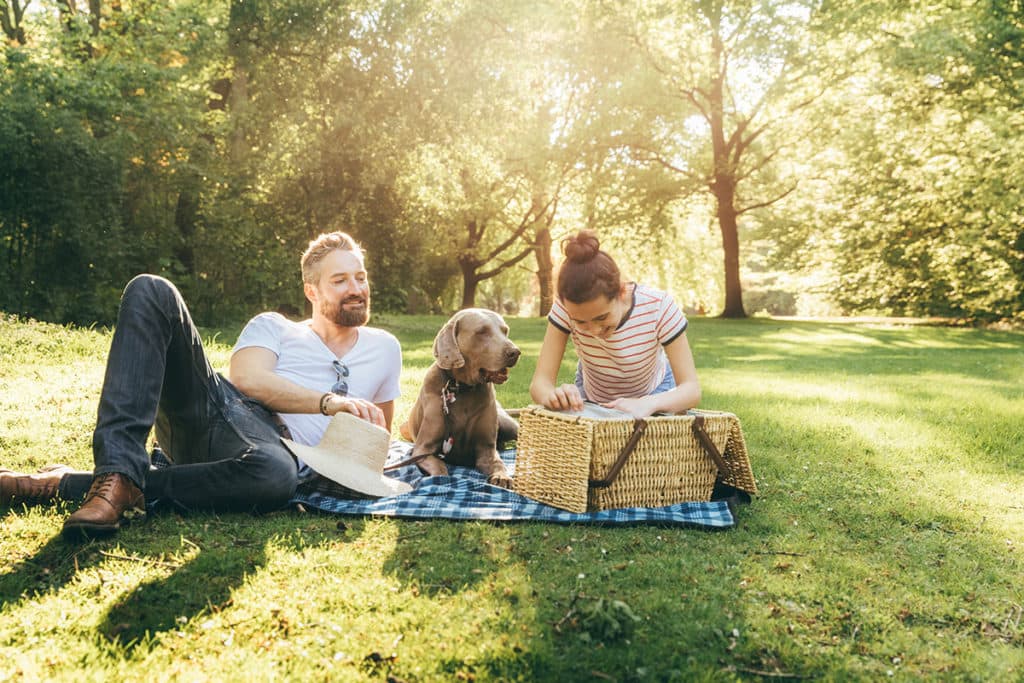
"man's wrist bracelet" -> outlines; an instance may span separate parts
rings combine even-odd
[[[328,415],[327,409],[327,405],[331,397],[337,395],[332,392],[327,392],[321,396],[319,404],[319,409],[321,413],[326,416]]]

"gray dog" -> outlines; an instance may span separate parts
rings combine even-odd
[[[429,476],[448,474],[445,463],[473,466],[485,475],[489,483],[507,488],[511,487],[511,479],[497,452],[499,435],[502,441],[517,438],[518,424],[497,404],[493,384],[507,381],[510,369],[519,359],[520,351],[508,338],[508,327],[500,315],[485,309],[465,309],[454,314],[436,336],[433,348],[435,363],[428,369],[419,395],[406,424],[401,426],[403,437],[415,441],[411,459]]]

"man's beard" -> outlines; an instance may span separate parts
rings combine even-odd
[[[364,325],[368,322],[370,311],[370,297],[368,293],[365,297],[351,297],[334,305],[324,301],[321,306],[321,313],[328,319],[338,325],[345,327],[356,327]],[[356,302],[363,303],[359,307],[347,309],[344,305]]]

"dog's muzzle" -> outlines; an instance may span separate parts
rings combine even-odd
[[[518,348],[513,346],[505,352],[504,360],[505,366],[502,368],[494,371],[481,368],[481,373],[485,381],[496,384],[501,384],[507,381],[509,376],[509,368],[513,367],[518,361],[521,354],[521,352]]]

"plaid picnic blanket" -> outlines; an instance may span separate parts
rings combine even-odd
[[[457,520],[534,521],[561,523],[616,525],[650,524],[687,526],[711,529],[725,529],[735,525],[735,517],[725,501],[683,503],[657,508],[628,508],[582,513],[573,513],[543,504],[500,487],[487,484],[482,474],[472,468],[449,466],[449,476],[424,477],[415,465],[409,465],[387,473],[414,486],[409,493],[377,499],[356,499],[350,492],[318,475],[302,483],[291,502],[330,513],[360,516],[386,516],[404,518],[439,518]],[[397,462],[409,456],[412,445],[405,442],[393,442],[387,463]],[[501,456],[510,472],[514,473],[515,449],[502,451]]]

